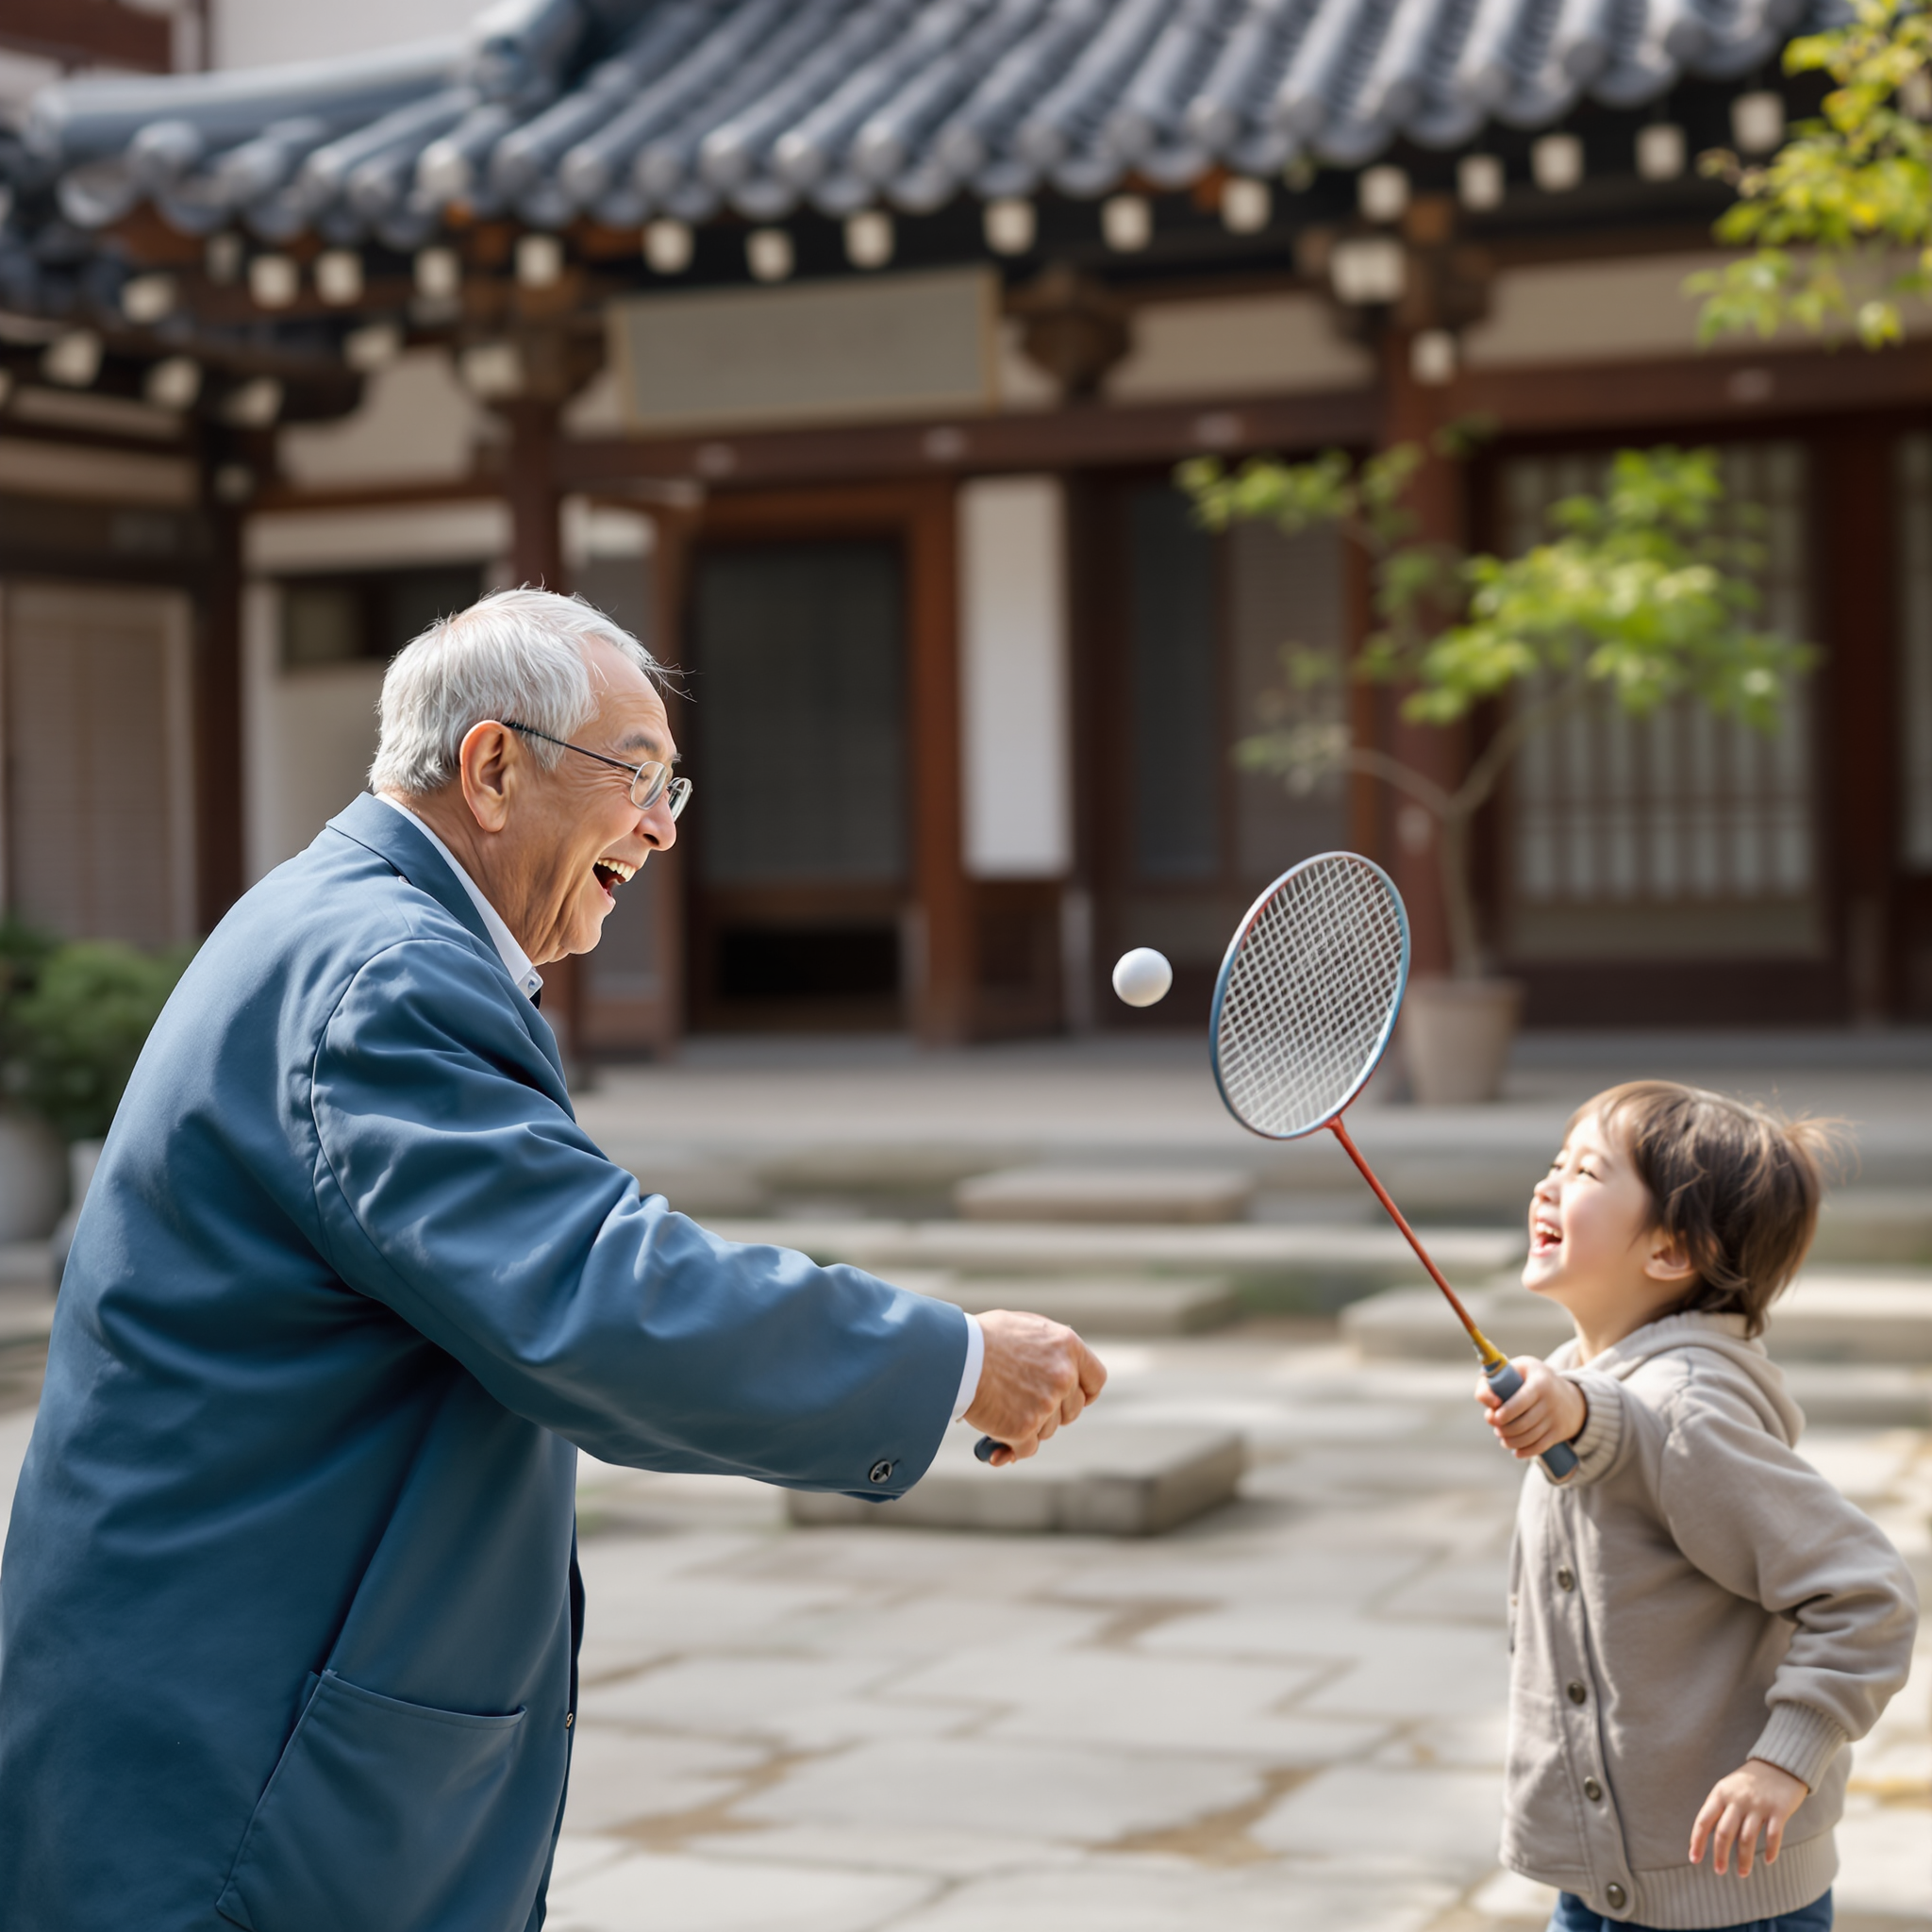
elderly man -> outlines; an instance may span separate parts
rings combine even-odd
[[[43,1395],[0,1573],[0,1925],[25,1932],[522,1932],[540,1924],[570,1758],[583,1602],[573,1549],[575,1446],[639,1468],[726,1473],[885,1499],[915,1483],[958,1415],[1025,1455],[1099,1392],[1105,1371],[1070,1331],[1024,1314],[981,1318],[780,1249],[724,1244],[641,1191],[575,1125],[552,1033],[536,1009],[540,965],[594,946],[618,885],[673,841],[684,783],[646,653],[586,606],[528,590],[497,594],[417,639],[388,674],[373,785],[302,854],[252,890],[208,941],[160,1019],[117,1114],[65,1272]]]

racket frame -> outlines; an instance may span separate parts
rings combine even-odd
[[[1297,1140],[1331,1125],[1360,1093],[1377,1068],[1391,1040],[1406,991],[1411,960],[1411,931],[1407,908],[1387,871],[1358,853],[1333,850],[1310,856],[1281,874],[1257,896],[1233,933],[1218,974],[1209,1017],[1210,1067],[1218,1091],[1229,1113],[1249,1132],[1276,1142]],[[1339,858],[1372,873],[1386,888],[1398,919],[1401,941],[1394,996],[1385,1024],[1357,1079],[1327,1116],[1291,1133],[1277,1134],[1257,1127],[1243,1117],[1230,1096],[1223,1077],[1219,1049],[1221,1020],[1234,967],[1247,936],[1266,908],[1291,879],[1308,868]]]

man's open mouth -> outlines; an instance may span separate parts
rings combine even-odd
[[[638,868],[626,861],[612,858],[607,858],[594,863],[593,874],[604,892],[614,900],[615,887],[634,877]]]

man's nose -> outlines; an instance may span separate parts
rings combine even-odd
[[[675,841],[677,834],[675,822],[669,808],[668,793],[640,814],[639,826],[640,835],[657,851],[668,850]]]

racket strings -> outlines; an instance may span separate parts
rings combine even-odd
[[[1299,869],[1260,910],[1244,935],[1227,979],[1217,1032],[1217,1058],[1228,1100],[1240,1117],[1263,1133],[1283,1138],[1309,1130],[1329,1119],[1357,1090],[1379,1053],[1402,987],[1404,942],[1399,905],[1379,871],[1348,855],[1336,855]]]

